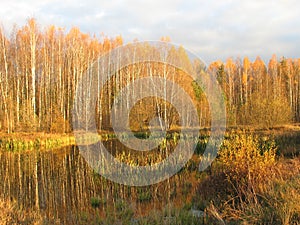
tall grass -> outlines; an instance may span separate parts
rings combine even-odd
[[[35,225],[42,224],[43,221],[42,218],[43,217],[36,212],[25,212],[18,209],[17,208],[15,204],[8,201],[0,200],[0,225],[10,225],[17,224],[32,225],[37,224]]]
[[[292,224],[299,224],[300,218],[300,175],[300,160],[296,158],[289,161],[283,158],[278,159],[276,155],[277,147],[274,140],[249,134],[241,133],[233,133],[225,140],[220,152],[218,159],[213,163],[210,176],[203,182],[199,184],[198,194],[195,198],[194,202],[198,202],[199,205],[206,206],[205,210],[207,210],[213,205],[220,213],[220,217],[228,224],[281,224],[285,225]]]

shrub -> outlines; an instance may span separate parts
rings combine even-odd
[[[267,138],[257,136],[243,132],[234,132],[226,136],[222,145],[217,160],[212,164],[211,175],[206,178],[200,183],[197,191],[198,195],[195,197],[194,201],[209,211],[210,201],[214,206],[213,212],[220,212],[217,216],[221,219],[226,221],[226,224],[231,222],[239,224],[243,222],[246,224],[261,224],[269,220],[274,215],[269,209],[269,207],[265,206],[266,202],[262,202],[262,198],[265,198],[264,194],[272,182],[275,176],[276,154],[276,146],[274,141]]]
[[[209,194],[219,209],[221,218],[230,224],[296,224],[300,219],[300,208],[299,204],[300,198],[300,179],[299,175],[300,169],[300,161],[295,159],[289,161],[285,159],[280,161],[275,161],[276,155],[276,147],[274,141],[266,138],[260,138],[256,136],[243,134],[234,134],[225,140],[216,163],[213,166],[213,176],[206,180],[209,182],[208,186],[212,186],[218,179],[218,192],[215,186]],[[204,187],[205,182],[200,187]],[[223,193],[217,195],[215,193]]]
[[[105,200],[101,200],[100,198],[96,197],[92,197],[90,201],[92,207],[94,208],[98,208],[103,204],[105,204]]]
[[[247,103],[241,107],[240,119],[240,123],[246,125],[254,125],[260,127],[267,128],[285,124],[291,122],[292,115],[292,111],[289,105],[287,100],[283,97],[278,96],[275,98],[268,98],[260,93],[253,93],[251,97]]]
[[[150,188],[138,188],[138,193],[137,200],[140,202],[147,202],[151,200],[152,198],[152,194]]]
[[[28,132],[37,131],[39,127],[39,121],[38,117],[34,112],[33,108],[30,102],[28,101],[25,102],[25,103],[21,105],[20,116],[19,126],[17,129],[17,131],[21,131]]]
[[[219,154],[217,171],[218,170],[226,175],[227,180],[233,187],[237,191],[239,195],[243,194],[242,192],[252,189],[254,192],[258,189],[263,188],[263,184],[269,180],[272,175],[271,171],[275,164],[276,154],[276,149],[275,142],[271,140],[259,138],[258,136],[248,135],[243,133],[230,135],[230,137],[224,141]]]
[[[70,131],[70,127],[69,122],[65,120],[62,116],[58,116],[60,117],[57,117],[55,121],[51,124],[50,128],[50,132],[53,133],[65,133]]]

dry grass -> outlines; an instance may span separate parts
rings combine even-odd
[[[54,133],[36,132],[22,132],[10,133],[0,132],[0,139],[18,139],[27,141],[34,140],[38,138],[43,139],[52,139],[64,137],[73,137],[73,135],[71,134],[64,134]]]
[[[61,224],[59,220],[54,218],[54,216],[47,216],[41,212],[31,208],[32,209],[25,209],[21,210],[15,202],[13,202],[6,200],[0,199],[0,225],[21,225],[19,224],[26,225],[57,225]]]
[[[28,212],[21,211],[17,209],[16,205],[8,201],[6,201],[0,200],[0,225],[15,225],[19,224],[30,225],[34,225],[43,224],[43,220],[41,215],[34,211]]]
[[[3,149],[14,151],[15,150],[26,150],[36,148],[40,148],[47,149],[66,146],[75,144],[75,139],[73,135],[69,134],[54,134],[39,132],[23,132],[13,133],[9,134],[1,132],[0,135],[0,148]]]
[[[280,225],[299,224],[300,220],[300,178],[299,174],[300,170],[300,161],[298,157],[297,159],[283,160],[279,161],[274,168],[275,176],[267,182],[262,190],[256,190],[255,193],[248,190],[243,190],[245,198],[237,202],[233,198],[224,203],[220,206],[223,211],[223,218],[225,218],[229,221],[236,221],[236,223],[251,224],[276,224]]]
[[[213,165],[211,175],[204,182],[199,185],[197,200],[206,203],[206,210],[215,209],[221,219],[227,224],[281,224],[285,225],[292,224],[299,224],[300,220],[300,157],[289,159],[276,157],[276,148],[274,140],[259,137],[243,133],[237,133],[230,136],[225,142],[217,160]]]

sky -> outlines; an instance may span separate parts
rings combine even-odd
[[[300,12],[300,0],[261,0],[257,1],[231,0],[141,0],[63,0],[12,0],[6,1],[0,0],[0,23],[9,34],[14,24],[21,26],[25,24],[28,18],[34,17],[42,28],[51,24],[68,29],[74,26],[78,27],[83,32],[99,35],[104,34],[110,37],[121,35],[126,43],[138,39],[139,41],[158,40],[163,36],[169,36],[172,42],[178,44],[195,53],[204,61],[208,63],[218,60],[224,61],[228,58],[242,58],[246,56],[253,60],[259,55],[267,63],[274,53],[279,59],[282,55],[287,58],[300,58]]]

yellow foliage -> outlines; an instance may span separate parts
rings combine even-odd
[[[269,176],[273,174],[269,170],[275,165],[276,153],[276,149],[275,142],[271,140],[266,139],[262,140],[256,136],[243,134],[232,134],[229,138],[225,140],[219,154],[219,161],[222,172],[224,172],[227,178],[233,185],[253,187],[259,187],[261,183],[264,183]]]
[[[242,77],[242,81],[243,85],[246,85],[247,81],[247,74],[245,73],[243,73]]]
[[[292,111],[285,97],[269,98],[266,96],[261,95],[261,93],[253,93],[251,97],[247,103],[241,107],[241,114],[240,120],[239,122],[244,125],[253,125],[257,127],[269,128],[276,126],[290,123],[291,119]]]

